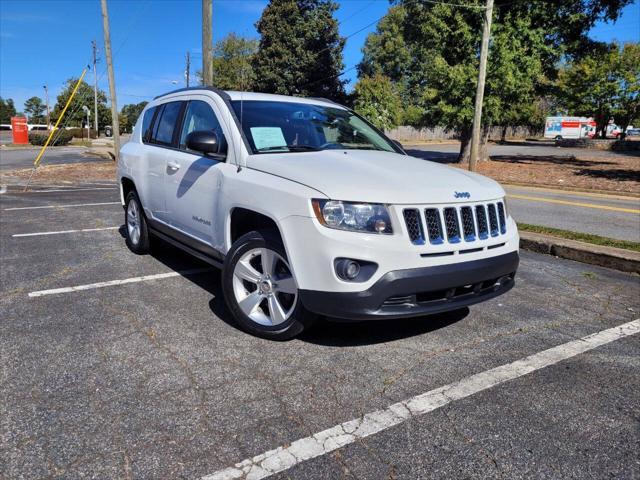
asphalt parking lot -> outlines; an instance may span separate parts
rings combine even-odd
[[[166,245],[149,256],[136,256],[126,248],[122,235],[123,214],[114,185],[45,186],[24,194],[13,188],[0,196],[0,366],[0,478],[288,478],[292,479],[537,478],[640,478],[640,277],[523,251],[515,289],[503,296],[461,312],[409,320],[353,324],[324,322],[300,338],[281,343],[257,339],[238,330],[229,317],[221,296],[218,272]]]

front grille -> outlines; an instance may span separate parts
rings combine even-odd
[[[488,204],[489,219],[489,223],[491,236],[498,236],[499,232],[498,222],[497,217],[495,206],[494,204]]]
[[[431,244],[443,244],[443,236],[442,227],[441,223],[440,216],[438,209],[431,208],[425,210],[425,218],[429,240]]]
[[[463,242],[470,243],[481,240],[485,240],[491,237],[498,237],[507,233],[506,211],[503,202],[494,202],[496,203],[447,206],[440,208],[427,208],[423,211],[424,215],[424,224],[418,208],[408,208],[403,210],[404,219],[411,242],[417,245],[423,245],[427,241],[434,246],[445,243],[455,244]],[[469,253],[476,250],[463,250]]]
[[[417,244],[424,244],[424,237],[422,231],[422,227],[418,209],[405,209],[403,213],[408,232],[412,243]]]
[[[453,207],[448,207],[444,209],[445,227],[449,243],[456,243],[460,242],[460,233],[458,219],[456,209]]]

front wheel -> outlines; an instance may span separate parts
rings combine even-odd
[[[292,338],[311,326],[316,317],[304,308],[299,298],[297,285],[283,246],[278,236],[269,232],[260,232],[254,231],[244,235],[235,242],[227,255],[223,271],[223,286],[226,302],[235,319],[244,330],[258,336],[271,339],[284,340]]]

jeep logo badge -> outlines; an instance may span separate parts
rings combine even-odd
[[[457,198],[465,198],[469,199],[470,197],[470,193],[468,192],[459,192],[455,191],[454,193],[454,197]]]

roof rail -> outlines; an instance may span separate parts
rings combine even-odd
[[[220,95],[226,95],[226,92],[220,89],[214,87],[200,86],[195,87],[189,87],[177,89],[154,97],[154,100],[173,94],[183,92],[190,91],[203,90],[207,90],[211,91]]]

